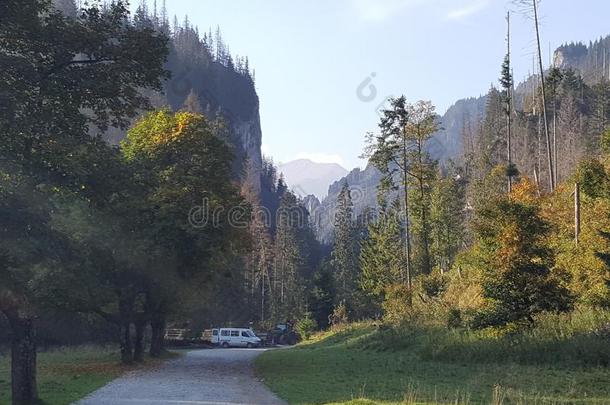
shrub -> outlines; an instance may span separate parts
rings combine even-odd
[[[413,302],[412,292],[405,284],[396,284],[386,288],[385,301],[383,302],[384,320],[389,323],[396,324],[400,323],[412,318],[413,310],[412,300]]]
[[[299,320],[296,325],[296,331],[300,334],[301,338],[306,340],[310,338],[313,333],[317,330],[317,324],[315,320],[310,317],[312,316],[308,313],[305,317]]]
[[[349,323],[348,322],[348,312],[346,307],[345,302],[340,302],[335,308],[330,318],[330,324],[333,326],[337,326]]]
[[[451,329],[460,328],[463,324],[461,311],[458,309],[451,309],[448,314],[447,321],[447,327]]]

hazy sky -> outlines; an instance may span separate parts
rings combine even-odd
[[[219,25],[232,53],[249,56],[250,63],[256,70],[256,85],[260,99],[264,152],[279,163],[305,156],[321,162],[335,161],[349,169],[363,164],[358,158],[362,150],[365,132],[377,129],[377,109],[387,96],[405,94],[410,101],[430,99],[442,114],[457,99],[484,94],[492,83],[496,84],[505,50],[506,10],[515,8],[510,1],[494,0],[166,0],[170,15],[177,14],[181,21],[185,14],[202,30]],[[548,63],[549,43],[552,49],[565,42],[594,40],[609,33],[610,0],[543,0],[540,5],[545,67]],[[519,81],[531,71],[534,47],[533,24],[520,13],[512,18],[515,79]]]

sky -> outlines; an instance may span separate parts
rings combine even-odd
[[[366,132],[377,131],[380,111],[388,97],[405,95],[409,101],[431,100],[442,115],[457,99],[485,94],[492,84],[497,85],[501,64],[506,52],[506,12],[511,10],[513,68],[516,81],[520,81],[532,71],[535,42],[533,22],[510,1],[499,0],[166,0],[169,14],[182,19],[185,14],[202,31],[219,26],[232,54],[247,55],[256,72],[256,87],[259,94],[264,153],[280,163],[306,157],[321,163],[336,162],[349,169],[366,164],[360,158]],[[545,66],[549,65],[550,51],[563,43],[575,41],[587,42],[609,34],[610,0],[542,0],[540,4],[541,36]]]

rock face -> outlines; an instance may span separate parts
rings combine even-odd
[[[172,36],[170,53],[166,67],[172,72],[172,77],[165,85],[165,96],[169,105],[175,110],[183,108],[189,96],[194,95],[196,100],[195,107],[212,119],[220,115],[230,126],[230,142],[234,148],[235,158],[235,171],[236,175],[248,170],[247,177],[254,189],[260,193],[260,175],[262,168],[262,154],[261,150],[262,138],[259,110],[259,99],[254,86],[254,81],[249,71],[212,55],[204,41],[200,40],[197,33],[191,28],[184,28]]]
[[[261,150],[262,144],[262,132],[261,128],[258,102],[253,107],[253,110],[249,120],[238,120],[232,123],[233,132],[242,150],[243,155],[248,158],[250,169],[254,169],[254,173],[248,173],[249,179],[254,189],[260,192],[261,187],[259,174],[262,169],[262,154]]]
[[[481,95],[480,97],[463,99],[458,101],[448,109],[446,113],[440,118],[441,129],[433,136],[428,145],[428,150],[432,158],[442,161],[446,161],[450,159],[454,160],[460,157],[463,152],[463,143],[462,134],[464,129],[470,124],[474,129],[478,121],[483,118],[485,113],[486,97]]]
[[[553,58],[553,62],[554,66],[559,68],[564,69],[577,66],[581,64],[581,60],[588,54],[588,50],[586,46],[580,43],[576,44],[566,45],[557,49],[554,54]]]
[[[298,195],[302,197],[309,195],[314,195],[321,200],[327,195],[330,184],[340,179],[349,173],[346,169],[335,163],[317,163],[307,159],[299,159],[278,166],[278,172],[283,174],[287,185]]]
[[[589,83],[594,83],[598,82],[602,79],[610,80],[610,36],[607,36],[586,45],[579,42],[562,45],[555,51],[553,61],[555,66],[564,69],[574,69]]]

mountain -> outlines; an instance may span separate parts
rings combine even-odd
[[[464,145],[463,144],[462,135],[464,131],[469,130],[468,126],[479,121],[485,115],[486,96],[462,99],[453,104],[440,119],[440,124],[441,128],[433,137],[429,142],[428,149],[431,157],[440,161],[455,160],[459,158],[462,154]]]
[[[291,189],[297,194],[302,197],[309,195],[314,195],[320,199],[324,198],[328,193],[329,185],[347,175],[348,171],[337,163],[318,163],[308,159],[299,159],[284,164],[280,164],[278,168],[278,172],[283,174],[287,185]]]

